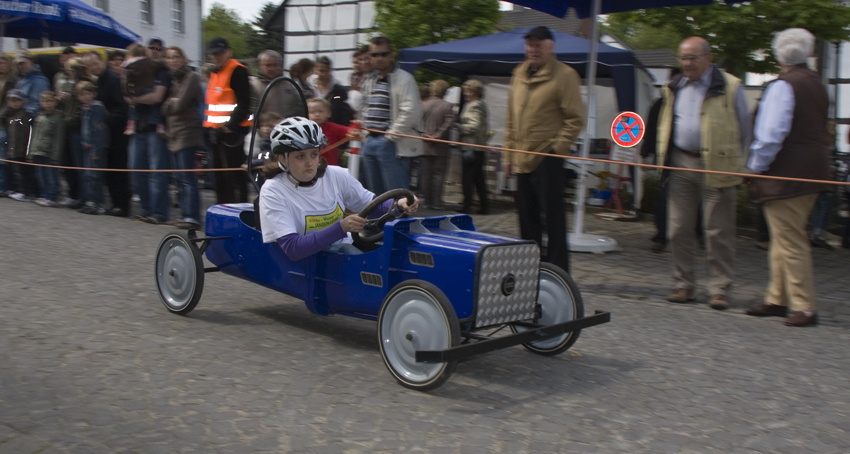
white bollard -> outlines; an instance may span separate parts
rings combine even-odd
[[[361,144],[359,141],[350,141],[350,147],[348,163],[348,169],[350,173],[355,179],[359,179],[359,151]]]

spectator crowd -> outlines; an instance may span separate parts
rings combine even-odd
[[[357,49],[352,58],[352,73],[346,85],[333,76],[333,62],[327,57],[298,60],[288,68],[292,83],[277,83],[266,93],[271,81],[284,75],[282,54],[270,49],[258,54],[256,75],[233,57],[228,41],[215,37],[207,47],[208,62],[194,69],[180,47],[169,47],[159,38],[103,54],[95,50],[79,51],[67,46],[58,57],[59,69],[53,76],[42,71],[39,58],[22,49],[14,58],[0,56],[0,157],[12,162],[0,162],[0,196],[48,207],[66,207],[87,214],[129,217],[152,224],[167,224],[188,229],[201,226],[199,187],[215,188],[217,203],[248,202],[249,173],[235,172],[194,172],[205,163],[212,168],[247,168],[246,153],[256,168],[268,154],[269,132],[283,119],[295,116],[308,117],[321,126],[332,143],[344,142],[357,122],[375,130],[447,139],[452,129],[461,130],[467,139],[485,143],[487,135],[486,107],[481,100],[483,85],[471,80],[463,88],[471,102],[458,118],[457,106],[441,100],[449,86],[445,81],[432,82],[424,107],[414,78],[396,66],[390,40],[380,37]],[[442,207],[442,191],[448,167],[449,146],[423,144],[421,140],[394,137],[374,132],[365,134],[360,179],[368,189],[381,193],[391,188],[410,188],[411,178],[430,206]],[[483,151],[470,149],[464,165],[464,212],[471,211],[472,187],[478,188],[482,213],[488,209],[483,173]],[[331,165],[338,165],[347,145],[323,151],[323,158]],[[251,150],[249,131],[257,120],[257,134]],[[173,202],[181,209],[177,220],[169,217]],[[140,203],[137,212],[132,212],[132,199]],[[253,117],[262,99],[262,111]],[[467,169],[474,160],[477,171]]]

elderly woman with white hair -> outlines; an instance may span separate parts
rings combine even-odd
[[[748,167],[756,174],[807,179],[830,180],[827,124],[829,98],[818,74],[807,67],[807,60],[813,54],[815,37],[805,29],[791,28],[777,34],[773,43],[774,54],[781,67],[779,78],[767,87],[759,104]],[[809,239],[806,234],[806,222],[819,193],[831,190],[830,184],[756,178],[751,185],[754,201],[763,205],[771,236],[769,255],[770,279],[764,302],[745,311],[748,315],[788,317],[784,323],[789,326],[808,326],[817,324],[813,269]]]

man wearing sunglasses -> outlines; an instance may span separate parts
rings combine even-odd
[[[149,57],[155,60],[164,62],[165,58],[166,50],[164,43],[161,38],[154,37],[149,40],[147,51]]]
[[[380,194],[392,189],[402,188],[409,189],[410,158],[422,155],[423,145],[420,139],[401,137],[386,134],[382,132],[397,133],[418,136],[422,128],[422,108],[418,87],[412,75],[396,66],[390,40],[379,35],[370,41],[370,52],[373,71],[362,84],[362,93],[365,98],[359,114],[363,127],[374,131],[369,133],[361,150],[361,171],[360,180],[366,188],[375,193]]]

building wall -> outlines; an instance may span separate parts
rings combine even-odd
[[[848,144],[848,133],[850,133],[850,45],[847,41],[839,44],[838,61],[838,70],[836,75],[835,64],[836,53],[834,44],[830,46],[829,61],[827,68],[829,79],[837,79],[838,84],[830,86],[830,91],[831,99],[835,99],[835,116],[838,120],[837,131],[838,138],[837,142],[839,151],[846,153],[850,153],[850,144]]]
[[[326,56],[331,59],[334,67],[334,75],[342,84],[347,85],[351,71],[351,56],[358,45],[367,42],[370,31],[374,29],[374,1],[346,0],[286,0],[283,5],[284,10],[281,19],[282,24],[277,24],[276,28],[282,30],[284,54],[284,68],[288,69],[294,63],[302,58],[316,59],[321,56]]]
[[[189,59],[195,63],[203,61],[202,46],[202,0],[182,0],[184,9],[183,18],[183,32],[173,30],[171,18],[172,0],[151,0],[153,17],[152,24],[144,23],[141,18],[140,0],[106,0],[107,6],[106,13],[132,31],[140,35],[144,45],[152,37],[158,37],[164,40],[166,46],[178,46],[182,48]],[[19,48],[26,47],[26,40],[21,40],[10,38],[3,38],[3,51],[8,52],[13,52]],[[91,6],[97,6],[97,0],[80,0]]]
[[[183,0],[184,13],[183,18],[183,31],[173,30],[171,16],[172,0],[151,0],[153,20],[151,25],[141,20],[140,0],[107,0],[108,6],[106,13],[128,28],[142,37],[142,43],[146,44],[151,37],[158,37],[164,40],[165,46],[177,46],[183,49],[189,59],[196,63],[203,61],[202,48],[202,0]],[[81,0],[94,7],[96,0]]]

